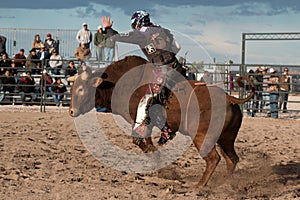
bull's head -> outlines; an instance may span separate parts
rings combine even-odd
[[[88,112],[94,108],[95,104],[95,96],[96,88],[102,83],[103,79],[99,77],[94,77],[90,68],[83,68],[83,72],[79,75],[76,76],[69,79],[69,81],[74,81],[74,82],[71,88],[71,99],[70,104],[69,113],[72,117],[76,117],[80,115]]]

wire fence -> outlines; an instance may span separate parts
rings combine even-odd
[[[67,81],[67,77],[64,72],[65,72],[68,61],[72,60],[76,61],[74,57],[75,50],[78,46],[76,39],[77,30],[57,29],[16,29],[0,28],[0,35],[7,37],[6,50],[11,59],[21,49],[25,49],[27,54],[29,54],[34,36],[38,33],[41,37],[42,41],[45,41],[47,33],[51,33],[53,38],[59,43],[59,53],[63,59],[63,64],[60,75],[50,75],[54,79],[60,77],[67,88],[67,89],[61,102],[62,106],[68,106],[70,99],[70,85]],[[244,69],[247,69],[246,72],[251,69],[255,70],[258,66],[274,68],[278,71],[280,77],[284,68],[287,67],[290,69],[289,76],[291,77],[289,96],[298,96],[300,93],[300,66],[292,65],[276,65],[254,64],[250,65],[240,64],[207,64],[203,63],[199,66],[194,66],[190,64],[187,64],[188,69],[187,76],[191,79],[201,80],[201,79],[206,71],[210,74],[212,83],[222,87],[227,93],[241,98],[246,96],[247,92],[246,88],[239,88],[235,83],[236,78],[239,76],[244,75],[248,76]],[[24,95],[25,95],[27,100],[32,96],[33,101],[26,102],[29,104],[36,104],[41,105],[41,111],[47,105],[55,105],[51,92],[42,90],[40,82],[41,74],[32,74],[36,84],[30,87],[34,88],[33,94],[24,94],[20,94],[18,82],[14,84],[5,84],[1,83],[0,88],[0,104],[10,104],[15,105],[24,103]],[[262,100],[258,98],[255,103],[256,105],[252,108],[248,103],[242,106],[244,112],[254,109],[260,110],[260,105],[262,104]],[[94,53],[92,53],[93,57],[91,58],[90,63],[94,70],[105,66],[105,63],[95,61]],[[10,76],[17,81],[21,78],[26,69],[24,68],[19,68],[17,73]],[[291,97],[288,101],[288,105],[300,104],[300,102]],[[295,109],[289,109],[290,112],[299,112],[298,106],[289,106]],[[256,91],[258,97],[262,96],[262,91]],[[95,44],[91,43],[90,48],[93,52]],[[15,88],[13,91],[5,91],[9,87]],[[41,70],[45,69],[45,66],[41,66]],[[0,81],[5,77],[1,76]],[[261,81],[256,84],[263,84]],[[253,99],[249,102],[253,104]],[[95,33],[96,29],[91,31]],[[256,77],[258,74],[254,74]]]
[[[60,78],[62,82],[66,87],[67,90],[62,94],[63,98],[59,101],[59,106],[69,106],[71,97],[70,89],[71,85],[67,80],[69,76],[66,73],[69,60],[63,59],[63,65],[59,70],[59,74],[51,74],[51,69],[46,67],[45,65],[41,66],[40,72],[30,75],[34,81],[34,84],[26,86],[30,92],[24,92],[21,88],[25,86],[19,83],[22,77],[26,77],[26,71],[24,68],[18,69],[8,67],[4,70],[12,71],[17,70],[17,73],[14,73],[7,76],[5,74],[0,77],[0,105],[20,105],[24,104],[29,105],[39,105],[41,111],[45,111],[47,106],[57,106],[57,102],[55,102],[55,92],[51,90],[51,87],[58,85],[50,84],[46,82],[42,82],[42,71],[45,70],[54,83],[56,78]],[[243,88],[239,88],[235,82],[236,79],[241,75],[239,69],[241,65],[226,65],[218,64],[218,67],[223,69],[219,71],[216,70],[210,73],[212,84],[220,85],[228,94],[243,98],[248,95],[247,85]],[[283,68],[288,67],[290,70],[290,81],[288,84],[292,90],[288,91],[289,96],[300,96],[300,74],[297,66],[289,66],[285,65],[279,66],[272,66],[268,65],[268,67],[273,67],[277,69],[279,78],[282,76]],[[269,112],[265,109],[271,109],[264,106],[272,101],[268,100],[263,100],[262,98],[264,91],[258,90],[257,89],[255,98],[242,105],[243,112],[248,114],[255,112]],[[287,100],[288,107],[288,111],[297,113],[300,112],[300,99],[292,98]],[[204,64],[200,69],[188,72],[187,75],[193,74],[195,79],[199,80],[205,70],[210,65],[217,65],[215,64]],[[101,63],[96,61],[91,61],[90,64],[94,70],[105,67],[105,63]],[[8,83],[2,80],[9,78],[15,82],[12,83]],[[75,62],[75,67],[77,70],[80,66],[76,60],[71,60]],[[265,83],[257,81],[255,86],[264,84]],[[248,65],[247,69],[252,69],[256,66]],[[254,72],[253,77],[261,75]],[[278,91],[279,95],[284,92]],[[248,76],[251,74],[246,74],[244,75]]]

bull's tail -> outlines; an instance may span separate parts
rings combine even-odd
[[[233,96],[227,95],[228,100],[233,103],[236,104],[242,104],[248,101],[254,96],[255,92],[255,88],[254,84],[248,77],[244,76],[240,76],[236,81],[236,83],[237,83],[239,87],[244,87],[243,79],[244,80],[245,80],[249,83],[251,87],[251,91],[249,95],[249,96],[245,97],[247,98],[240,99]]]

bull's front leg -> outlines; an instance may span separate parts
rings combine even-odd
[[[198,188],[203,188],[207,183],[215,170],[216,166],[217,166],[220,160],[220,157],[215,147],[214,147],[204,159],[206,162],[206,168],[200,181],[197,185]]]

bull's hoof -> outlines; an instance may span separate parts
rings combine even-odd
[[[199,182],[195,187],[195,189],[203,189],[205,186],[205,184],[201,182]]]
[[[149,152],[153,152],[157,151],[157,148],[153,145],[148,145],[148,149],[146,153]]]
[[[142,138],[134,137],[133,138],[133,142],[132,140],[133,144],[134,144],[138,146],[139,146],[140,149],[145,153],[147,153],[148,149],[148,147],[145,143]]]

